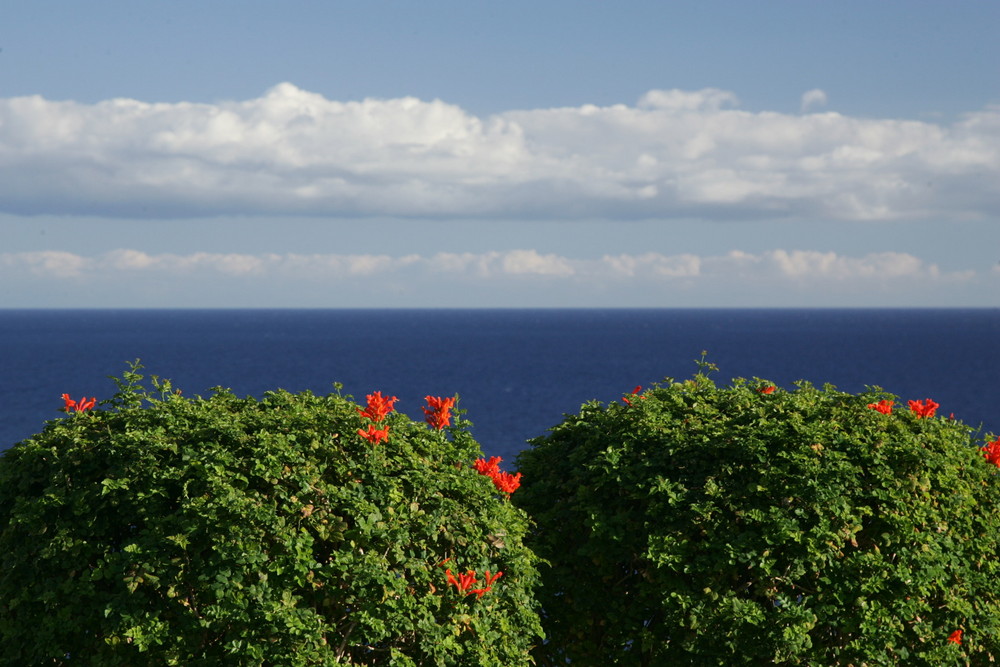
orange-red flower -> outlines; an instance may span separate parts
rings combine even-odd
[[[495,486],[499,491],[510,494],[519,488],[522,475],[520,472],[513,474],[505,472],[498,472],[490,476]]]
[[[491,476],[500,472],[499,468],[499,464],[502,460],[502,457],[497,456],[493,456],[488,460],[483,458],[477,459],[472,466],[482,475],[486,475]]]
[[[982,449],[984,456],[988,462],[1000,467],[1000,436],[995,441],[987,443]]]
[[[641,385],[637,385],[631,393],[632,396],[638,395],[640,393],[642,388]],[[630,406],[633,404],[629,396],[623,396],[622,401],[626,404]],[[640,396],[640,398],[645,399],[645,396]]]
[[[357,408],[356,409],[361,416],[375,422],[381,422],[394,409],[394,405],[398,400],[396,396],[388,397],[383,397],[380,391],[377,391],[366,396],[367,406],[364,410]]]
[[[498,571],[496,574],[491,576],[489,570],[486,570],[484,576],[484,580],[487,586],[490,587],[494,581],[495,581],[503,575],[503,571]]]
[[[454,398],[446,398],[427,396],[425,398],[428,406],[422,408],[425,414],[425,421],[435,429],[440,430],[450,425],[451,416],[450,412],[456,402]]]
[[[894,401],[885,399],[875,403],[871,403],[867,404],[867,408],[875,410],[883,414],[889,414],[892,412]]]
[[[389,425],[381,429],[377,429],[374,424],[369,424],[366,429],[358,429],[357,432],[362,438],[374,444],[378,444],[383,441],[387,440],[389,436]]]
[[[453,585],[460,594],[465,595],[476,594],[477,599],[492,589],[492,584],[504,573],[498,571],[495,575],[491,575],[488,569],[484,574],[484,585],[479,588],[473,588],[477,583],[477,579],[475,571],[470,569],[465,574],[461,574],[456,577],[449,568],[445,573],[448,584]]]
[[[61,397],[64,401],[64,411],[68,413],[73,411],[80,412],[91,410],[96,404],[96,396],[89,399],[85,397],[81,398],[79,402],[72,399],[69,394],[64,393]]]
[[[504,572],[498,572],[494,575],[491,576],[489,570],[486,570],[484,574],[484,580],[485,584],[482,588],[470,590],[470,594],[474,593],[477,595],[477,599],[482,597],[483,594],[492,590],[492,583],[502,576]]]
[[[948,638],[948,642],[960,645],[962,642],[962,638],[963,630],[955,630]]]
[[[476,584],[476,578],[475,571],[470,569],[465,574],[461,574],[456,578],[449,569],[446,569],[446,578],[449,584],[454,585],[460,594],[464,595],[470,593],[470,589]]]
[[[502,492],[510,494],[514,492],[520,485],[520,480],[522,476],[521,472],[514,474],[504,472],[499,469],[499,463],[502,462],[502,458],[498,456],[494,456],[487,460],[482,458],[478,459],[474,462],[473,467],[482,475],[490,477],[495,487]]]
[[[915,413],[918,418],[929,418],[934,416],[939,404],[931,399],[923,400],[909,400],[908,403],[910,410]]]
[[[758,393],[765,394],[769,394],[773,393],[776,389],[775,385],[770,385],[757,389]]]

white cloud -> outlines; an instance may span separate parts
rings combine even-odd
[[[777,250],[770,253],[770,258],[782,273],[790,278],[809,277],[828,277],[836,279],[845,279],[853,277],[896,277],[918,274],[923,268],[923,264],[918,258],[902,253],[885,253],[871,254],[861,258],[842,257],[832,252],[798,251],[789,252],[782,250]],[[937,268],[933,266],[929,270],[936,273]]]
[[[614,274],[630,278],[638,276],[682,277],[694,277],[700,274],[702,261],[700,257],[689,254],[667,256],[657,253],[647,253],[639,255],[622,254],[615,256],[605,255],[601,260]]]
[[[872,253],[858,257],[845,256],[832,252],[778,249],[755,254],[734,250],[725,255],[706,258],[707,274],[763,280],[781,280],[793,284],[810,283],[814,285],[834,286],[852,282],[861,284],[913,280],[925,280],[937,282],[965,282],[975,278],[975,270],[944,272],[935,264],[926,262],[908,253],[894,252]]]
[[[702,217],[707,218],[862,220],[922,218],[988,218],[1000,215],[1000,108],[985,108],[948,125],[900,119],[853,118],[835,113],[784,114],[741,110],[735,94],[720,90],[652,90],[635,104],[510,111],[481,119],[446,101],[408,98],[337,102],[285,83],[254,100],[213,104],[153,104],[129,99],[88,104],[31,97],[0,99],[0,212],[167,218],[221,214],[355,215],[570,218]],[[817,89],[803,95],[803,109],[821,106],[826,95]],[[231,271],[257,271],[260,267],[232,264]]]
[[[428,260],[432,270],[451,273],[464,273],[479,277],[487,277],[491,275],[491,268],[500,256],[499,252],[477,253],[443,253],[436,254]]]
[[[0,266],[9,267],[15,270],[25,270],[34,276],[57,278],[57,279],[72,278],[80,276],[92,266],[92,260],[73,253],[62,251],[34,251],[18,253],[6,253],[0,254]]]
[[[642,109],[654,109],[676,111],[717,111],[722,108],[740,104],[738,99],[732,92],[710,88],[697,91],[667,90],[651,90],[639,98],[638,107]]]
[[[493,281],[530,278],[598,283],[604,281],[634,281],[645,286],[651,282],[736,280],[837,283],[852,281],[880,281],[915,278],[942,281],[970,280],[975,272],[946,272],[908,253],[886,252],[853,257],[827,252],[777,249],[755,254],[734,250],[722,255],[665,254],[655,253],[606,255],[598,259],[579,259],[527,249],[478,253],[438,253],[432,256],[411,255],[399,256],[363,254],[358,255],[273,253],[255,255],[230,253],[150,254],[138,250],[120,249],[90,257],[62,251],[0,253],[0,266],[15,275],[26,270],[35,276],[74,281],[84,278],[116,279],[125,276],[161,277],[169,275],[215,274],[239,279],[276,278],[299,280],[324,280],[335,277],[376,278],[406,272],[408,276],[427,277],[444,272],[460,278]]]
[[[801,100],[801,111],[806,112],[819,107],[825,107],[828,101],[827,94],[822,89],[813,89],[803,93]]]
[[[502,264],[504,273],[514,275],[528,275],[559,276],[564,277],[573,275],[575,272],[570,263],[567,259],[553,254],[547,254],[543,255],[534,250],[513,250],[504,255]]]

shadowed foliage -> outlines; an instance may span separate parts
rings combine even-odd
[[[513,500],[538,522],[527,542],[550,566],[543,567],[540,597],[547,640],[536,653],[539,664],[602,667],[609,665],[935,665],[991,662],[1000,655],[1000,487],[996,469],[965,424],[935,415],[930,401],[891,407],[896,398],[874,387],[857,396],[801,382],[790,392],[762,380],[737,380],[729,387],[717,387],[704,372],[715,368],[702,360],[703,371],[687,382],[668,382],[609,405],[590,402],[523,451],[517,460],[525,482]]]

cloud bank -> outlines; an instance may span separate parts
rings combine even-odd
[[[812,220],[981,219],[1000,214],[1000,107],[975,111],[948,125],[909,120],[855,118],[832,112],[794,114],[742,111],[734,93],[718,90],[650,90],[633,105],[514,110],[481,119],[446,101],[405,98],[340,102],[282,83],[257,99],[210,104],[150,103],[119,98],[91,105],[33,97],[0,99],[0,211],[17,215],[52,214],[163,218],[220,214],[346,216],[586,218],[608,219],[689,217],[709,219],[799,218]],[[826,95],[817,89],[802,96],[804,111],[824,104]]]
[[[965,282],[975,277],[975,271],[947,272],[908,253],[885,252],[853,257],[830,252],[779,249],[758,253],[735,250],[720,255],[666,254],[657,253],[605,255],[594,259],[573,258],[529,249],[475,253],[439,253],[428,255],[255,253],[251,254],[198,252],[187,254],[153,254],[131,249],[118,249],[98,255],[86,256],[64,251],[36,251],[0,254],[0,273],[77,282],[82,279],[117,281],[132,278],[211,275],[241,278],[280,278],[320,281],[342,278],[359,279],[405,274],[427,279],[441,276],[461,280],[499,281],[523,279],[593,283],[632,282],[641,285],[709,280],[776,281],[792,285],[807,281],[822,284],[852,282],[871,284],[881,281],[925,280],[949,282]]]

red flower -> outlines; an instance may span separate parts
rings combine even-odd
[[[988,462],[1000,467],[1000,436],[995,441],[988,443],[982,448],[984,456]]]
[[[877,403],[871,403],[867,404],[868,408],[875,410],[883,414],[889,414],[892,412],[894,401],[890,400],[882,400]]]
[[[931,399],[928,398],[924,401],[909,400],[908,403],[910,410],[915,413],[918,418],[929,418],[934,416],[936,410],[939,406],[939,404]]]
[[[476,470],[482,475],[490,477],[494,485],[499,491],[510,494],[519,488],[522,473],[511,474],[504,472],[499,469],[499,463],[502,462],[502,458],[498,456],[493,456],[488,460],[480,458],[475,461],[473,465]]]
[[[495,487],[500,491],[509,494],[511,494],[519,488],[522,475],[520,472],[514,474],[503,472],[498,472],[490,475]]]
[[[461,574],[456,578],[452,573],[450,569],[446,569],[446,578],[449,584],[454,585],[460,594],[465,595],[471,593],[470,589],[476,584],[476,578],[475,571],[470,569],[465,574]]]
[[[492,583],[504,573],[498,571],[496,575],[491,576],[489,571],[487,569],[484,574],[484,578],[485,586],[482,588],[470,590],[469,594],[475,593],[477,595],[477,599],[482,597],[483,594],[492,590]]]
[[[362,438],[374,444],[378,444],[383,441],[387,440],[389,436],[389,426],[387,426],[382,429],[377,429],[374,424],[369,424],[367,430],[363,429],[358,429],[357,432]]]
[[[481,458],[476,460],[473,465],[476,470],[482,475],[486,475],[491,476],[500,472],[499,469],[499,464],[502,460],[502,458],[498,456],[493,456],[488,460]]]
[[[435,429],[440,430],[450,425],[451,416],[450,411],[454,406],[455,402],[455,398],[446,398],[426,396],[425,399],[429,406],[423,408],[425,415],[425,421]]]
[[[776,389],[776,387],[772,385],[759,388],[757,391],[762,394],[769,394],[773,393]]]
[[[398,401],[398,397],[383,397],[380,391],[377,391],[372,394],[366,396],[367,402],[367,409],[355,408],[361,416],[375,422],[381,422],[394,408],[394,403]]]
[[[455,578],[450,569],[445,572],[448,583],[455,586],[457,591],[463,595],[476,594],[477,599],[492,589],[492,583],[496,581],[503,573],[498,571],[494,576],[487,570],[484,575],[484,586],[480,588],[472,588],[477,582],[475,571],[471,569]]]
[[[641,389],[641,385],[637,385],[631,393],[632,396],[640,394]],[[631,399],[627,396],[623,396],[622,399],[623,402],[630,406],[632,405]],[[645,396],[640,396],[640,398],[645,399]]]
[[[80,412],[91,410],[96,404],[96,396],[89,399],[85,397],[81,398],[79,402],[72,400],[69,394],[64,393],[61,397],[64,401],[64,411],[68,413],[73,411]]]
[[[496,574],[491,576],[489,571],[486,569],[484,576],[484,580],[488,589],[492,584],[492,583],[503,575],[503,571],[498,571]]]
[[[947,641],[958,645],[962,644],[962,638],[963,630],[957,630],[950,634]]]

